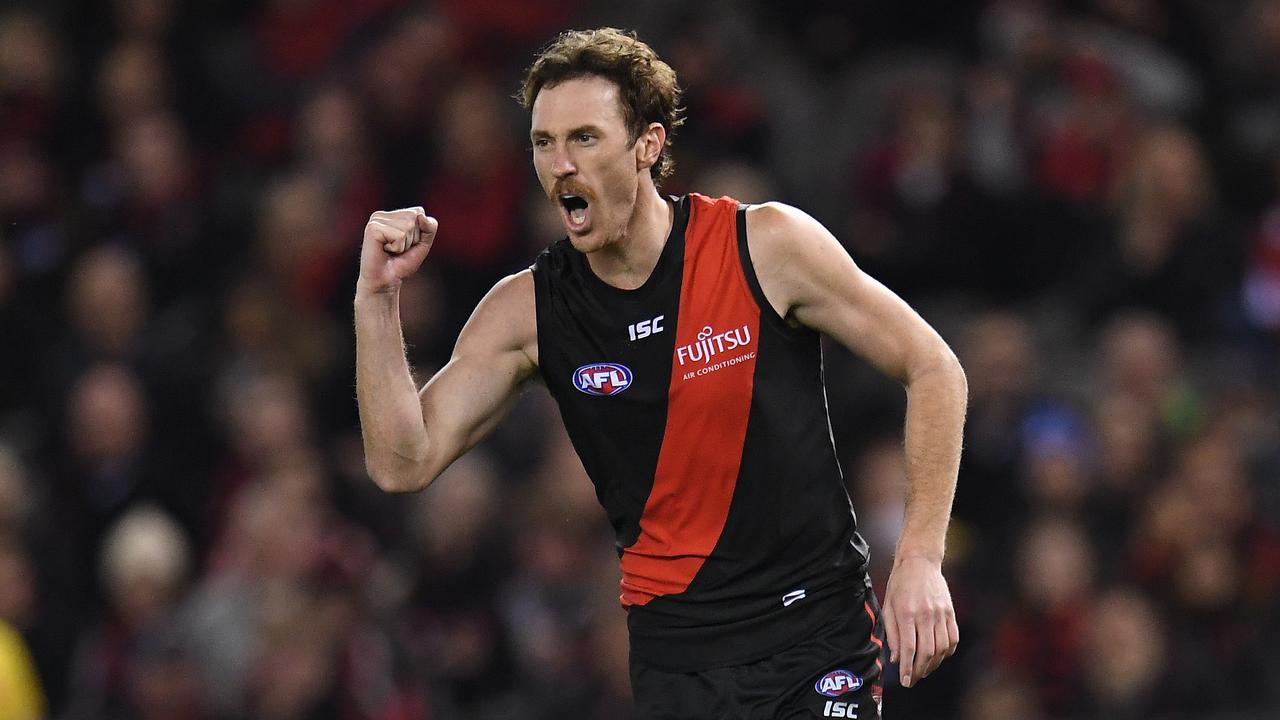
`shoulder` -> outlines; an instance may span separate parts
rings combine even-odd
[[[522,302],[531,302],[534,288],[533,268],[527,268],[507,276],[498,281],[491,290],[489,294],[499,302],[518,304]]]
[[[857,270],[845,249],[823,225],[803,210],[779,202],[769,202],[747,207],[745,214],[747,242],[751,260],[762,288],[774,308],[785,317],[798,305],[809,300],[823,281],[845,277]]]
[[[818,221],[802,210],[780,202],[768,202],[749,206],[746,210],[746,222],[749,240],[753,243],[759,242],[763,250],[778,249],[787,249],[796,246],[819,243],[831,234]]]
[[[532,268],[528,268],[505,277],[497,282],[481,301],[477,311],[483,309],[488,313],[497,315],[514,320],[526,319],[532,321],[532,312],[535,305],[535,282]]]
[[[536,320],[534,279],[532,269],[526,269],[505,277],[496,283],[479,303],[463,330],[459,340],[459,349],[480,346],[498,350],[522,350],[536,361]]]

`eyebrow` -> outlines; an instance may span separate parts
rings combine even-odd
[[[603,128],[593,124],[587,124],[570,129],[567,133],[568,138],[581,133],[589,133],[597,135],[604,135]],[[533,130],[530,134],[531,141],[543,138],[552,139],[554,135],[544,130]]]

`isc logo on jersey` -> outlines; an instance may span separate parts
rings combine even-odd
[[[848,671],[842,669],[832,671],[826,674],[815,683],[815,690],[822,695],[829,697],[837,697],[860,689],[863,683],[862,679]]]
[[[579,367],[573,374],[572,382],[579,391],[594,396],[608,396],[615,395],[626,389],[631,385],[633,377],[631,370],[624,365],[613,363],[595,363]]]

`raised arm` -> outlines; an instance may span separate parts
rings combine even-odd
[[[967,382],[959,363],[943,339],[897,295],[859,269],[833,236],[819,222],[792,207],[772,203],[748,209],[747,224],[750,253],[766,297],[782,317],[825,333],[907,387],[905,438],[908,481],[904,528],[899,539],[884,604],[884,618],[893,660],[901,659],[901,680],[907,686],[932,672],[954,650],[959,638],[952,602],[941,568],[957,474],[967,397]]]
[[[512,404],[520,385],[536,371],[536,325],[532,274],[528,270],[503,279],[482,299],[459,337],[450,361],[419,391],[415,388],[405,355],[399,312],[399,284],[419,269],[434,239],[437,223],[420,208],[374,213],[365,229],[355,307],[357,397],[368,473],[378,486],[389,493],[422,490],[450,464],[491,432]]]

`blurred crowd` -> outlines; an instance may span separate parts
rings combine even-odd
[[[912,302],[951,342],[966,367],[973,396],[946,569],[961,620],[961,651],[916,689],[886,688],[890,716],[918,718],[1267,718],[1280,711],[1280,252],[1280,0],[1081,0],[708,2],[563,0],[8,1],[0,10],[0,700],[4,718],[350,720],[627,717],[627,643],[610,530],[545,392],[532,387],[493,437],[418,496],[383,496],[365,476],[354,400],[351,307],[362,225],[373,210],[423,204],[442,227],[428,264],[401,292],[407,351],[420,380],[446,361],[453,339],[483,291],[561,235],[558,213],[540,194],[527,154],[527,117],[510,97],[533,54],[561,28],[612,25],[637,29],[680,73],[690,120],[675,139],[676,173],[663,190],[792,202],[824,221],[861,265]],[[901,389],[832,346],[826,369],[836,439],[881,592],[902,518]]]

